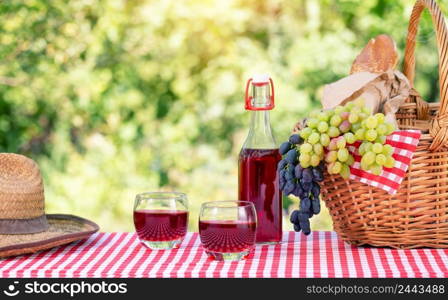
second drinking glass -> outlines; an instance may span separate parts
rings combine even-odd
[[[253,203],[245,201],[215,201],[202,204],[199,219],[199,232],[201,241],[206,253],[214,259],[219,260],[234,261],[246,258],[249,255],[255,244],[257,221],[256,212]]]

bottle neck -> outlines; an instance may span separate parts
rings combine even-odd
[[[262,110],[260,111],[252,111],[251,121],[249,133],[245,142],[242,148],[251,149],[274,149],[279,148],[275,140],[270,123],[270,117],[269,110]]]
[[[253,104],[251,104],[255,107],[263,108],[269,106],[271,101],[270,88],[271,87],[267,84],[262,84],[264,85],[253,85]]]

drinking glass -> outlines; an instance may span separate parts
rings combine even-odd
[[[136,195],[134,207],[134,224],[139,240],[146,246],[151,249],[167,249],[178,248],[185,236],[187,231],[188,217],[188,210],[187,197],[184,193],[170,192],[148,192]]]
[[[216,260],[235,261],[246,258],[250,253],[254,247],[255,243],[257,222],[256,211],[253,203],[246,201],[215,201],[202,204],[199,219],[199,230],[201,242],[206,253],[212,258]]]

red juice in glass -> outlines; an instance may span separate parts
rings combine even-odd
[[[244,221],[226,221],[199,221],[199,227],[200,239],[206,251],[211,252],[228,253],[232,253],[250,251],[255,243],[256,222]]]
[[[199,233],[202,245],[208,256],[212,259],[222,261],[237,261],[249,257],[255,244],[257,225],[257,219],[255,207],[252,202],[244,201],[214,201],[202,203],[199,219]]]
[[[256,243],[277,243],[281,241],[282,237],[282,200],[277,169],[277,164],[281,160],[281,156],[271,128],[269,111],[274,108],[274,89],[272,79],[267,75],[255,75],[247,82],[246,89],[246,110],[251,110],[251,120],[249,132],[239,155],[239,186],[238,199],[253,202],[257,213],[257,224]]]
[[[257,217],[258,223],[256,239],[258,243],[280,242],[282,235],[282,221],[281,192],[279,188],[279,181],[277,169],[277,164],[282,159],[277,149],[242,149],[239,158],[239,199],[246,199],[254,204],[257,212]]]
[[[170,210],[138,210],[134,211],[134,222],[137,234],[140,240],[150,242],[168,242],[183,239],[187,231],[188,215],[188,211]]]

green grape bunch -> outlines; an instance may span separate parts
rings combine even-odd
[[[373,115],[370,109],[366,107],[362,99],[358,99],[341,106],[337,106],[332,109],[312,112],[306,121],[305,127],[300,130],[299,135],[304,140],[303,144],[299,147],[299,163],[303,168],[314,167],[318,166],[323,160],[327,163],[327,170],[329,174],[340,174],[344,179],[348,179],[350,174],[349,166],[354,163],[354,159],[348,150],[348,145],[360,141],[361,145],[358,150],[361,157],[361,168],[375,175],[380,175],[384,167],[392,168],[396,161],[392,158],[393,151],[393,147],[386,145],[386,137],[395,131],[395,126],[385,120],[385,116],[381,113],[377,113]]]

